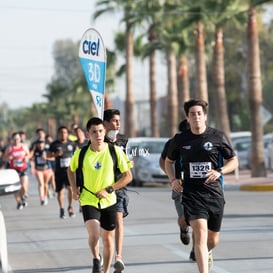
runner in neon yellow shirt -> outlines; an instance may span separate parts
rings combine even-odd
[[[78,164],[79,150],[75,152],[72,158],[67,172],[70,183],[72,187],[73,195],[73,200],[80,200],[82,208],[83,217],[89,236],[88,242],[93,256],[93,268],[92,273],[102,273],[102,259],[103,265],[104,273],[109,273],[112,259],[114,252],[114,235],[116,223],[116,212],[115,208],[116,198],[115,191],[124,187],[132,181],[132,175],[130,169],[132,167],[129,160],[122,150],[118,147],[114,147],[117,155],[117,166],[123,175],[116,182],[114,179],[113,160],[108,148],[108,144],[104,142],[105,134],[105,130],[102,119],[94,117],[87,122],[87,131],[91,143],[84,157],[83,164],[84,187],[81,193],[79,188],[76,185],[75,174]],[[103,260],[99,252],[99,243],[100,233],[104,244],[103,255]],[[102,233],[100,229],[102,227]]]
[[[115,182],[114,177],[114,173],[108,170],[113,170],[113,161],[108,147],[109,143],[105,143],[104,148],[102,151],[97,152],[90,149],[87,150],[83,161],[83,170],[84,184],[85,188],[83,188],[81,193],[79,199],[81,206],[89,205],[98,208],[105,208],[115,204],[116,202],[116,197],[115,193],[109,194],[104,198],[98,198],[95,193],[101,190],[113,185]],[[131,164],[129,160],[120,147],[114,146],[116,152],[119,170],[123,173],[129,170]],[[79,155],[80,151],[78,148],[75,152],[71,160],[70,167],[71,171],[75,172],[78,167]]]

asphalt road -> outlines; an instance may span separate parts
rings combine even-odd
[[[8,239],[8,253],[10,273],[43,273],[50,272],[91,273],[91,258],[87,242],[87,233],[84,227],[81,214],[77,213],[76,217],[63,220],[59,219],[59,213],[56,199],[51,199],[47,206],[41,207],[39,203],[35,179],[31,178],[29,206],[21,211],[16,210],[16,205],[13,196],[1,196],[0,201],[5,219]],[[182,245],[179,239],[178,227],[176,221],[176,215],[173,203],[170,198],[170,189],[166,186],[156,186],[158,187],[129,188],[130,203],[129,208],[129,215],[125,220],[124,260],[126,264],[125,273],[189,273],[198,272],[197,265],[188,260],[191,245],[187,246]],[[251,192],[227,189],[225,193],[226,197],[226,207],[219,246],[214,251],[214,267],[212,272],[219,273],[237,273],[241,272],[256,273],[273,273],[273,192]],[[74,208],[78,213],[78,206],[76,202]]]

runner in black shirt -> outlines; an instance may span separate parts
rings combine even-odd
[[[121,273],[125,268],[122,258],[123,243],[124,235],[124,223],[123,218],[128,215],[128,209],[127,209],[129,202],[129,198],[126,188],[122,188],[116,191],[117,198],[117,202],[115,206],[117,219],[116,229],[115,236],[115,245],[116,251],[114,267],[114,273]],[[104,113],[103,123],[106,130],[105,142],[109,142],[114,144],[122,148],[126,153],[126,146],[129,139],[124,135],[119,133],[120,127],[120,111],[117,109],[106,109]]]
[[[74,217],[75,215],[73,211],[72,204],[73,199],[72,198],[72,189],[69,182],[67,175],[67,169],[69,166],[71,158],[76,148],[76,144],[72,141],[68,140],[68,128],[64,126],[60,126],[58,130],[58,139],[50,144],[49,153],[49,157],[55,157],[55,171],[56,191],[58,195],[58,201],[60,209],[60,218],[65,218],[64,205],[64,189],[67,188],[68,192],[68,213],[70,217]]]
[[[183,197],[182,199],[186,221],[190,224],[193,230],[195,241],[195,253],[196,259],[200,273],[208,273],[212,265],[212,255],[211,250],[219,243],[219,238],[225,201],[223,191],[223,175],[234,171],[238,166],[238,160],[229,142],[223,132],[206,126],[207,116],[207,102],[200,100],[191,100],[184,103],[184,109],[190,126],[189,130],[175,136],[171,142],[167,154],[165,165],[166,171],[170,180],[173,190],[180,192],[183,190]],[[180,154],[182,162],[182,188],[175,176],[174,164]]]

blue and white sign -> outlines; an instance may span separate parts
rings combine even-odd
[[[103,118],[104,106],[105,83],[106,69],[106,50],[101,36],[98,31],[93,28],[89,28],[84,33],[80,43],[79,52],[79,56],[80,60],[84,73],[88,86],[88,88],[91,94],[97,111],[98,117]]]

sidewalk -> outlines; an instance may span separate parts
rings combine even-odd
[[[251,177],[251,171],[249,170],[239,170],[239,172],[235,174],[225,175],[224,177],[225,189],[231,189],[229,190],[235,189],[243,191],[273,191],[273,172],[268,170],[267,173],[267,177]]]

